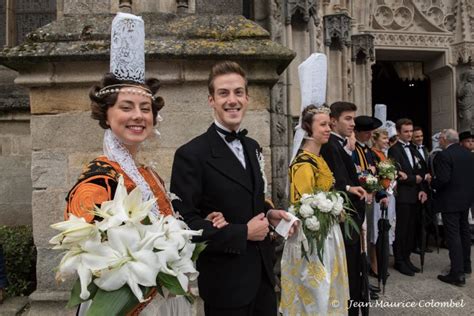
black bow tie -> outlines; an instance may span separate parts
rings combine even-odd
[[[419,144],[418,149],[423,149],[424,147],[424,145],[420,145]]]
[[[222,134],[225,135],[225,140],[230,143],[231,142],[237,139],[241,141],[242,141],[243,137],[247,135],[248,131],[245,129],[240,130],[239,132],[234,132],[236,131],[229,132],[221,128],[216,125],[216,130]]]
[[[410,146],[411,145],[407,144],[402,145],[405,147],[403,148],[410,148]]]
[[[343,147],[347,145],[348,141],[347,138],[340,138],[338,137],[339,142],[340,142]]]

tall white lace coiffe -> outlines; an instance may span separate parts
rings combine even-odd
[[[302,129],[301,114],[306,107],[310,105],[320,106],[325,103],[327,82],[327,56],[321,53],[314,53],[298,66],[298,71],[300,84],[301,98],[301,106],[299,122],[295,129],[292,151],[292,156],[289,162],[291,163],[296,156],[298,151],[301,146],[304,139],[308,137],[308,133]]]
[[[154,197],[152,190],[139,171],[132,156],[128,150],[113,132],[109,129],[107,129],[104,134],[103,145],[103,152],[108,160],[118,163],[127,176],[139,187],[142,194],[142,200],[147,201]],[[152,213],[157,217],[159,213],[159,207],[156,201],[152,209]]]
[[[114,74],[117,79],[126,80],[130,80],[139,83],[144,83],[145,79],[145,52],[144,48],[145,36],[144,22],[141,17],[126,13],[118,12],[112,23],[110,57],[110,71]]]

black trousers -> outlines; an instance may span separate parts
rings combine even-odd
[[[274,316],[278,315],[276,300],[276,296],[274,288],[270,282],[266,273],[262,270],[262,280],[256,297],[247,305],[235,308],[218,308],[205,303],[204,306],[206,316]],[[232,292],[227,294],[232,295]]]
[[[446,240],[449,251],[449,255],[451,263],[451,269],[450,274],[456,277],[464,273],[464,270],[471,268],[471,261],[470,257],[471,245],[468,217],[469,210],[458,212],[442,212],[442,219],[445,230]]]
[[[362,265],[361,260],[361,246],[360,241],[355,242],[345,243],[345,247],[347,264],[350,296],[350,301],[355,302],[360,302],[361,300],[362,279],[361,274]],[[350,307],[348,313],[350,315],[359,315],[359,307]],[[347,306],[353,306],[349,301]]]
[[[395,238],[393,246],[394,252],[395,262],[404,262],[409,260],[411,252],[414,250],[415,242],[416,222],[416,218],[419,211],[418,203],[409,204],[407,203],[396,203],[396,219]]]

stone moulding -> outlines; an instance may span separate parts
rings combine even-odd
[[[357,35],[352,35],[351,39],[352,47],[352,61],[356,61],[356,60],[360,59],[360,55],[364,57],[364,61],[365,60],[375,61],[374,40],[374,36],[371,34],[355,34]]]
[[[325,34],[324,44],[327,46],[339,45],[337,44],[343,45],[350,46],[351,40],[351,18],[347,14],[343,13],[338,13],[324,16],[324,36]]]
[[[287,0],[285,7],[285,22],[287,25],[291,24],[293,16],[298,13],[302,16],[303,20],[307,23],[310,19],[310,17],[313,17],[315,25],[319,25],[319,18],[317,17],[318,7],[318,0]]]
[[[271,40],[268,32],[257,24],[240,16],[220,15],[179,15],[163,13],[142,13],[146,28],[146,38],[145,47],[147,60],[172,59],[228,59],[262,60],[275,64],[278,74],[284,70],[294,57],[295,53],[289,49]],[[15,70],[27,69],[33,64],[44,62],[109,60],[110,28],[114,14],[94,14],[96,15],[65,16],[29,34],[26,41],[18,46],[0,51],[0,63]]]
[[[474,41],[470,42],[465,42],[454,44],[452,46],[452,51],[451,49],[452,56],[452,60],[453,64],[462,63],[474,63]]]
[[[383,32],[371,31],[375,38],[375,46],[387,46],[410,47],[438,48],[449,48],[454,40],[454,36],[450,34],[440,33],[417,33],[395,32]]]

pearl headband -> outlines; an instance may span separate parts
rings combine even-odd
[[[154,102],[156,99],[156,97],[152,95],[151,91],[148,89],[142,86],[130,84],[116,84],[112,85],[106,86],[99,90],[95,95],[98,97],[114,93],[125,92],[123,93],[138,94],[148,97],[150,97]]]

